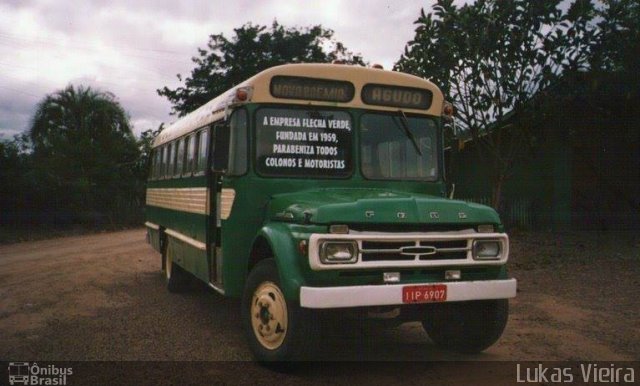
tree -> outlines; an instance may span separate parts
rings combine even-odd
[[[35,185],[30,183],[29,175],[30,177],[31,164],[28,151],[29,145],[28,137],[24,134],[14,136],[12,140],[5,140],[0,137],[0,212],[3,214],[0,218],[0,224],[14,224],[25,221],[25,213],[24,212],[25,204],[33,199],[31,193]]]
[[[139,178],[144,182],[148,176],[151,164],[151,155],[152,151],[153,143],[158,134],[160,134],[165,129],[164,123],[161,123],[156,130],[150,129],[146,130],[142,132],[138,141],[138,146],[140,153],[136,168],[138,171]]]
[[[603,3],[602,7],[596,9],[597,27],[591,46],[590,66],[594,71],[620,73],[633,82],[638,83],[637,75],[640,71],[640,31],[640,3],[633,0],[610,0]]]
[[[222,34],[211,35],[206,49],[198,49],[198,56],[191,59],[196,65],[190,76],[184,79],[184,85],[173,90],[167,87],[157,90],[158,94],[167,98],[173,105],[173,113],[182,116],[257,73],[272,66],[289,63],[312,62],[329,62],[340,59],[352,64],[364,64],[361,57],[348,51],[343,44],[333,39],[333,31],[318,25],[304,29],[287,28],[274,21],[270,29],[266,27],[249,23],[235,29],[233,38],[229,40]],[[182,82],[184,78],[178,73],[177,78]],[[325,47],[333,47],[328,53]]]
[[[146,182],[151,169],[152,159],[151,160],[152,154],[153,143],[158,134],[160,134],[165,128],[164,123],[161,123],[156,130],[150,129],[143,131],[137,141],[139,152],[139,156],[134,166],[134,172],[137,182],[137,196],[139,205],[142,206],[145,201],[146,191]]]
[[[125,220],[122,216],[132,212],[136,194],[134,168],[139,152],[135,138],[132,133],[128,116],[113,94],[81,86],[70,86],[47,96],[38,104],[29,133],[33,149],[33,162],[37,176],[57,212],[64,212],[67,219],[99,222],[105,215],[112,223]]]
[[[640,97],[640,29],[640,2],[631,0],[612,0],[596,4],[592,38],[589,42],[589,72],[563,78],[562,88],[554,100],[550,98],[550,103],[561,107],[563,115],[572,114],[574,126],[572,132],[573,157],[581,172],[586,175],[581,186],[575,188],[575,206],[589,213],[589,219],[603,229],[637,228],[640,223],[640,163],[640,130],[638,130]]]
[[[510,176],[515,160],[532,143],[531,126],[533,120],[532,97],[558,79],[560,73],[586,68],[588,47],[592,31],[588,22],[592,18],[593,8],[588,0],[577,0],[563,13],[560,0],[537,2],[522,0],[481,0],[458,8],[451,0],[439,0],[433,7],[433,13],[425,14],[423,9],[417,23],[415,38],[406,45],[404,54],[396,64],[395,69],[431,79],[441,86],[447,98],[454,104],[459,131],[456,135],[472,137],[481,160],[490,165],[492,185],[492,205],[500,210],[503,184]]]

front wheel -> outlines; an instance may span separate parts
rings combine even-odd
[[[508,317],[508,300],[503,298],[498,300],[490,300],[443,303],[430,305],[426,315],[422,322],[423,328],[436,345],[445,349],[463,353],[477,353],[486,349],[495,343],[503,333]]]
[[[293,302],[286,299],[282,290],[276,264],[273,259],[266,259],[258,263],[251,272],[248,277],[242,301],[242,321],[246,337],[252,352],[257,360],[263,362],[271,362],[292,361],[305,359],[313,345],[311,342],[315,339],[316,324],[308,317],[308,310],[303,309]]]

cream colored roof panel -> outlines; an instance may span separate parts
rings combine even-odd
[[[361,108],[386,111],[398,111],[397,107],[376,106],[363,103],[360,92],[365,84],[381,84],[426,89],[432,91],[432,101],[431,106],[428,110],[402,109],[406,112],[413,112],[439,116],[442,110],[443,96],[439,88],[429,81],[412,75],[399,72],[350,65],[328,64],[288,64],[270,68],[261,72],[212,100],[168,126],[155,140],[154,146],[158,146],[222,118],[226,107],[232,104],[237,88],[252,86],[251,103],[279,103],[324,106],[333,106],[351,108]],[[298,100],[273,97],[270,92],[270,83],[272,78],[279,75],[347,81],[352,83],[355,88],[355,94],[352,100],[346,103],[318,101]]]

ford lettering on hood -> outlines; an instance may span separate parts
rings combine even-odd
[[[268,207],[268,218],[278,221],[319,224],[342,223],[348,224],[361,223],[416,224],[444,224],[448,223],[489,224],[500,224],[499,217],[493,209],[487,206],[428,195],[377,189],[320,189],[273,196]]]

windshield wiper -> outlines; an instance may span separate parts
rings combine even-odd
[[[409,128],[409,124],[405,114],[403,110],[398,110],[400,119],[401,125],[398,125],[395,119],[392,119],[397,126],[402,129],[406,136],[412,143],[417,153],[422,157],[422,153],[415,137]]]

